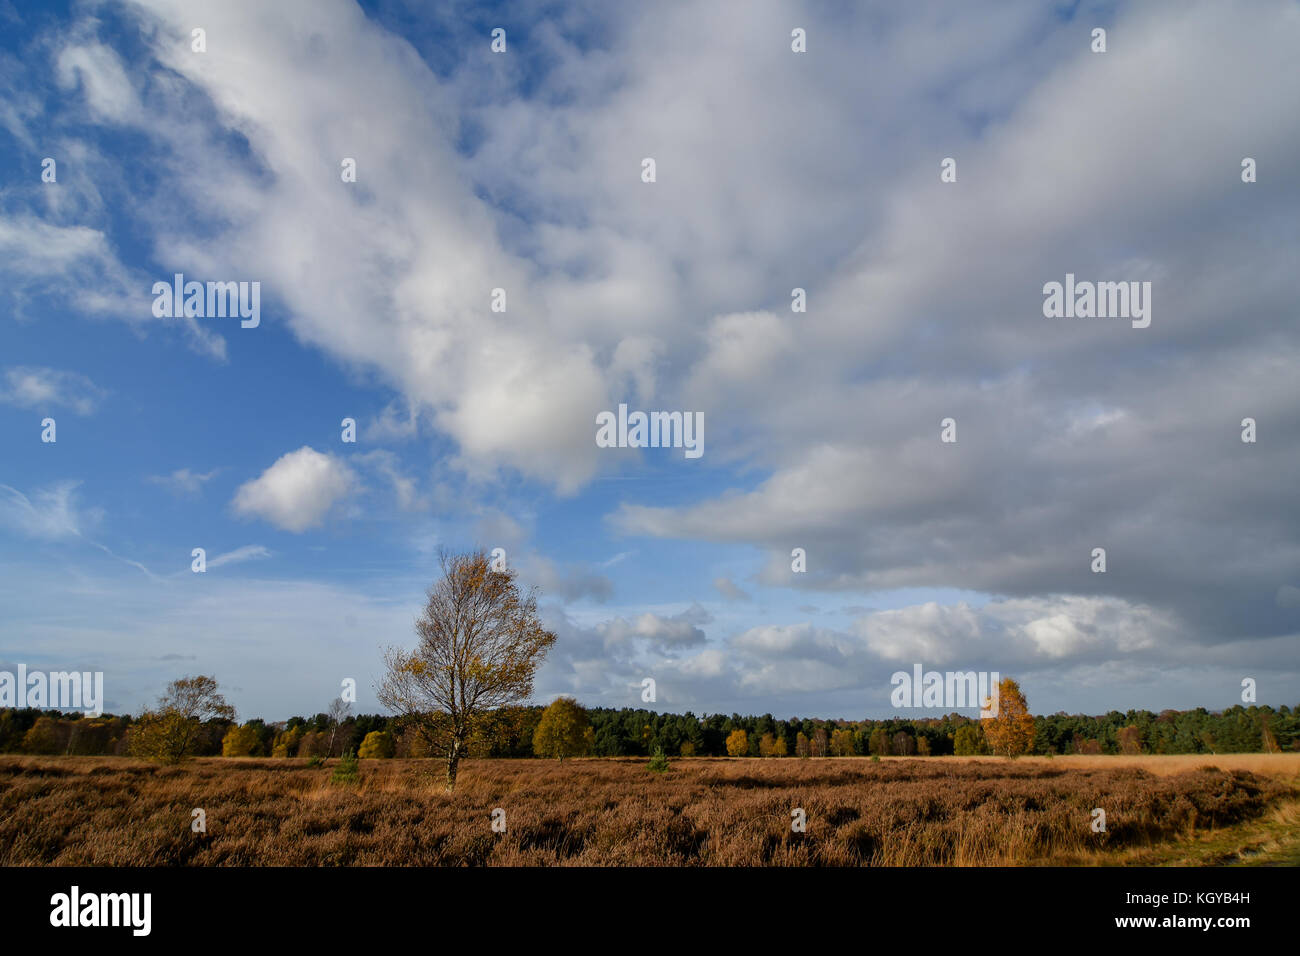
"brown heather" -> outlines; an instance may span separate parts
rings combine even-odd
[[[1226,758],[1197,756],[1156,774],[1141,766],[1170,758],[885,759],[682,759],[663,775],[648,771],[645,759],[471,760],[464,766],[454,794],[443,790],[443,768],[434,760],[363,760],[357,785],[330,785],[331,765],[309,768],[300,760],[203,758],[168,768],[116,757],[0,757],[0,864],[7,865],[783,865],[955,865],[1126,862],[1140,852],[1291,808],[1300,794],[1300,757],[1256,757],[1253,770],[1210,766]],[[498,806],[506,810],[507,833],[492,833],[489,813]],[[191,808],[206,810],[207,835],[191,833]],[[807,811],[807,833],[791,833],[791,809]],[[1091,832],[1092,808],[1106,809],[1107,832]]]

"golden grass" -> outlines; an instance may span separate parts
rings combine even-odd
[[[1300,780],[1300,753],[1261,754],[1207,755],[1202,754],[1170,755],[1076,755],[1049,757],[1019,757],[1014,762],[1034,766],[1098,769],[1136,768],[1159,775],[1175,774],[1207,766],[1229,771],[1237,770],[1289,780]],[[972,757],[968,758],[939,758],[999,762],[1006,758],[992,757]]]
[[[0,865],[1030,865],[1047,863],[1186,862],[1186,847],[1201,839],[1231,842],[1241,826],[1289,828],[1299,794],[1295,756],[1235,755],[1228,757],[1154,757],[854,759],[677,759],[668,774],[652,774],[642,760],[475,760],[464,763],[457,791],[444,792],[437,762],[417,760],[362,761],[358,785],[331,786],[329,767],[308,768],[304,761],[204,758],[170,769],[121,758],[0,757]],[[506,811],[507,833],[492,833],[489,814],[498,806]],[[191,833],[191,808],[206,810],[208,833]],[[1091,832],[1093,807],[1106,809],[1107,832]],[[806,811],[807,833],[791,832],[792,809]],[[1160,852],[1181,847],[1182,857],[1156,860]]]

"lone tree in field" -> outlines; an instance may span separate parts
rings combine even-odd
[[[351,704],[339,697],[332,700],[326,712],[330,730],[330,734],[326,752],[327,757],[333,756],[334,747],[339,731],[350,712]]]
[[[559,697],[545,709],[534,733],[533,742],[534,755],[541,757],[554,757],[562,761],[564,757],[584,755],[590,751],[593,741],[593,733],[586,711],[573,698]]]
[[[235,711],[218,691],[217,681],[212,677],[200,675],[171,682],[155,709],[144,712],[131,730],[131,751],[133,755],[170,763],[178,762],[196,751],[205,721],[218,719],[234,721]]]
[[[535,672],[557,637],[541,625],[534,592],[520,593],[514,570],[493,571],[484,551],[465,554],[440,553],[441,577],[431,586],[425,608],[415,624],[419,640],[413,653],[391,647],[384,656],[387,672],[377,694],[381,704],[403,716],[411,727],[435,750],[447,754],[447,789],[454,788],[459,762],[470,738],[487,728],[492,710],[525,701],[531,694]]]
[[[1028,712],[1027,702],[1016,681],[1010,678],[1000,680],[996,716],[984,718],[980,722],[992,753],[1009,757],[1028,753],[1033,745],[1036,734],[1036,726],[1033,716]]]

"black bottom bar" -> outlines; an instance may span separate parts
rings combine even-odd
[[[438,947],[465,932],[482,934],[482,943],[614,941],[648,945],[693,929],[714,929],[734,944],[747,939],[770,948],[774,928],[811,933],[868,932],[871,943],[987,945],[993,932],[1050,932],[1071,941],[1130,936],[1168,941],[1177,947],[1193,937],[1228,944],[1260,929],[1275,935],[1294,926],[1294,868],[708,869],[588,869],[559,867],[531,869],[315,869],[255,868],[172,869],[0,868],[6,942],[35,937],[194,944],[376,942],[399,930]],[[77,920],[118,916],[116,927],[54,926],[51,919],[70,924],[74,885],[78,903]],[[149,894],[148,936],[134,934],[144,924],[143,896],[137,910],[123,896],[104,901],[98,894]]]

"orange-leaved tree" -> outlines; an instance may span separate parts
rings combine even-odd
[[[730,756],[737,757],[746,755],[749,749],[748,736],[744,729],[737,728],[730,733],[726,740],[726,748],[727,752]]]
[[[1028,753],[1033,745],[1036,733],[1035,719],[1029,712],[1026,700],[1016,680],[1008,677],[999,682],[997,703],[994,709],[997,715],[983,718],[980,722],[990,749],[995,754],[1011,757]]]

